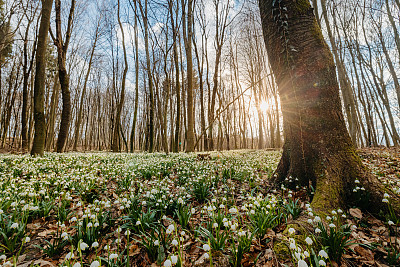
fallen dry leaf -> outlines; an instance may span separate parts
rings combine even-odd
[[[368,262],[372,261],[374,260],[374,256],[372,252],[373,251],[371,251],[360,246],[356,246],[354,249],[355,252],[361,256]]]
[[[40,259],[33,262],[34,265],[38,265],[42,267],[46,266],[55,267],[56,265],[48,261],[47,261]]]
[[[349,211],[350,215],[356,218],[361,219],[363,216],[361,210],[358,208],[350,208]]]

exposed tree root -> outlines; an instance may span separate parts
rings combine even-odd
[[[400,214],[400,197],[387,188],[363,165],[359,156],[350,149],[351,153],[324,153],[319,157],[315,157],[315,160],[308,163],[312,165],[307,172],[300,168],[298,164],[299,159],[297,159],[297,164],[293,165],[295,161],[288,153],[284,153],[271,181],[273,188],[278,188],[283,184],[295,189],[295,186],[312,186],[315,190],[314,195],[311,201],[311,205],[315,211],[323,213],[330,213],[331,210],[339,208],[346,209],[354,205],[355,202],[353,189],[357,187],[364,187],[367,197],[362,200],[369,203],[362,206],[363,209],[376,215],[381,215],[382,212],[386,213],[389,211],[388,204],[382,201],[385,193],[389,195],[389,201],[398,217]],[[304,184],[308,179],[309,185]]]

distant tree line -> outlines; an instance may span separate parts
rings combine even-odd
[[[283,128],[278,90],[265,49],[257,0],[169,0],[163,1],[141,0],[44,0],[4,1],[0,2],[0,147],[5,151],[20,151],[41,154],[45,151],[85,151],[94,150],[168,152],[255,148],[279,148],[283,143]],[[400,74],[399,0],[331,0],[311,0],[314,13],[333,54],[347,127],[353,142],[359,147],[400,145]]]

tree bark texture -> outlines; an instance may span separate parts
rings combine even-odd
[[[50,23],[50,18],[53,0],[42,0],[42,13],[40,25],[39,30],[37,47],[36,58],[36,72],[34,84],[34,110],[35,130],[33,144],[31,152],[32,155],[44,155],[45,136],[46,132],[45,127],[44,104],[45,82],[46,60],[45,53],[46,55],[47,42],[48,34]]]
[[[57,48],[58,56],[58,71],[61,89],[62,99],[62,110],[60,126],[57,142],[56,149],[58,153],[64,152],[64,148],[69,134],[69,130],[71,113],[71,99],[69,85],[69,76],[68,72],[66,68],[66,56],[68,48],[71,35],[72,27],[73,17],[75,6],[75,0],[71,0],[71,5],[69,13],[67,29],[65,39],[65,41],[63,41],[61,29],[61,0],[55,0],[56,19],[55,17],[56,25],[56,38],[54,42]]]
[[[120,98],[117,105],[117,110],[115,120],[114,132],[113,136],[112,149],[113,152],[118,152],[120,151],[120,147],[118,144],[121,128],[121,115],[125,97],[126,78],[128,70],[127,54],[126,50],[125,41],[125,37],[123,28],[122,23],[120,17],[120,1],[118,1],[118,15],[117,15],[120,28],[122,36],[122,41],[124,60],[124,67],[121,87]]]
[[[283,154],[273,179],[275,185],[283,184],[287,180],[290,185],[308,186],[312,185],[316,190],[312,202],[313,209],[323,212],[336,208],[348,206],[352,199],[352,190],[356,186],[355,182],[357,178],[370,194],[370,211],[377,212],[383,207],[382,200],[384,192],[388,192],[398,204],[398,198],[382,186],[382,184],[364,168],[346,129],[339,93],[339,89],[333,57],[323,37],[308,0],[260,0],[259,3],[264,39],[268,55],[278,86],[282,110],[285,142],[283,149]]]

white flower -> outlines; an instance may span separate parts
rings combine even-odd
[[[173,263],[175,265],[177,263],[178,259],[178,257],[174,255],[172,255],[171,258],[172,265]]]
[[[293,228],[289,228],[288,232],[290,233],[288,234],[294,234],[295,233],[295,229]]]
[[[30,242],[31,238],[30,240],[30,237],[25,237],[24,242],[26,243]]]
[[[310,225],[311,223],[312,225],[313,221],[312,219],[308,219],[307,221]]]
[[[309,256],[309,252],[308,251],[304,251],[304,253],[303,253],[306,258],[310,257]]]
[[[91,267],[100,267],[100,265],[99,261],[95,260],[97,261],[93,261],[90,266]]]
[[[159,240],[155,240],[154,243],[155,246],[159,246]]]
[[[313,242],[311,238],[309,237],[308,236],[305,240],[305,241],[308,245],[312,245]]]
[[[6,260],[6,255],[2,254],[4,255],[0,255],[0,261],[2,261]]]
[[[384,198],[389,198],[391,196],[387,193],[384,193]]]
[[[94,248],[97,248],[99,245],[99,243],[95,241],[96,242],[93,242],[91,246]]]
[[[80,245],[80,249],[83,251],[90,246],[87,245],[89,244],[84,243],[86,242],[81,242]]]
[[[335,224],[331,223],[332,224],[329,224],[330,229],[331,228],[335,228],[336,227]]]
[[[232,213],[237,213],[238,212],[236,208],[234,207],[233,207],[229,209],[229,212]]]
[[[299,260],[298,263],[298,267],[308,267],[308,264],[303,260]]]
[[[204,253],[204,258],[207,259],[209,258],[209,254],[208,253]]]
[[[64,232],[61,234],[61,238],[64,240],[67,240],[68,238],[68,233]]]
[[[141,224],[141,221],[139,219],[136,223],[136,227],[137,226]]]
[[[74,258],[76,256],[71,252],[67,253],[67,255],[65,256],[65,260],[69,260]]]
[[[72,217],[70,220],[70,222],[74,222],[78,220],[77,219],[76,217]]]
[[[319,265],[322,266],[326,266],[326,265],[325,261],[321,259],[319,262]]]
[[[175,239],[174,240],[173,239],[171,243],[173,243],[171,244],[177,246],[178,244],[177,240]]]
[[[12,267],[13,266],[11,262],[9,261],[8,261],[4,263],[3,266],[4,267]]]
[[[77,262],[72,266],[75,267],[81,267],[81,264],[78,262]]]
[[[388,225],[394,225],[394,222],[390,220],[388,221]]]
[[[191,211],[192,214],[196,213],[195,212],[195,208],[192,208]]]
[[[316,232],[317,234],[323,232],[318,228],[316,228],[315,230],[315,234]]]
[[[319,216],[315,216],[314,221],[314,222],[319,223],[317,222],[321,222],[321,218]]]
[[[318,255],[325,258],[328,258],[328,254],[323,250],[322,250],[320,251],[319,251]]]
[[[387,203],[389,202],[387,198],[384,198],[383,197],[382,202]]]
[[[112,259],[110,260],[118,258],[118,255],[114,253],[112,254],[110,254],[109,259]]]
[[[171,260],[169,260],[167,259],[164,263],[164,265],[162,266],[167,267],[171,267],[172,265],[172,264]]]
[[[298,260],[302,259],[301,258],[301,253],[299,252],[295,252],[295,258]],[[299,251],[302,251],[300,249],[299,247]]]
[[[168,226],[166,233],[168,234],[172,233],[175,229],[174,225],[172,224]]]
[[[10,228],[13,229],[19,228],[18,227],[18,222],[17,224],[16,222],[12,224]]]
[[[213,226],[213,228],[217,228],[218,227],[218,223],[214,223]]]
[[[289,246],[291,250],[296,250],[297,246],[296,248],[296,244],[291,242]]]
[[[208,244],[204,244],[203,247],[204,252],[205,251],[209,251],[210,250],[210,246]]]

